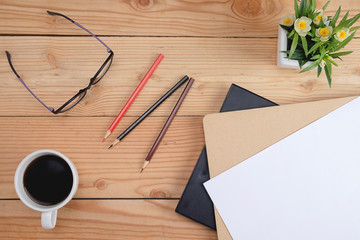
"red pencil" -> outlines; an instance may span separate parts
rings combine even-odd
[[[142,80],[137,87],[124,106],[109,128],[104,137],[101,141],[105,141],[110,135],[113,131],[118,123],[125,114],[128,109],[134,100],[141,90],[148,80],[159,64],[164,57],[164,55],[160,54],[159,55],[155,61]]]

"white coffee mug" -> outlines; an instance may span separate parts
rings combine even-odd
[[[46,229],[50,229],[54,228],[56,224],[57,214],[57,210],[67,204],[73,197],[77,189],[79,179],[77,171],[75,165],[64,155],[56,151],[52,150],[40,150],[30,154],[23,159],[19,165],[16,171],[14,181],[15,187],[17,194],[22,202],[30,208],[41,212],[41,221],[42,227]],[[23,181],[25,171],[31,162],[36,159],[45,155],[54,155],[59,157],[63,159],[67,163],[70,168],[72,172],[73,180],[72,188],[67,198],[59,203],[52,205],[43,205],[39,204],[31,199],[26,192]]]

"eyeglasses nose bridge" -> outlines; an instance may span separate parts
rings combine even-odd
[[[91,84],[92,86],[95,80],[95,79],[93,76],[90,80],[90,81],[87,87],[86,88],[86,89],[90,89],[91,88]]]

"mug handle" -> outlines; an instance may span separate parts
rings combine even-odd
[[[57,209],[49,212],[42,212],[41,217],[41,223],[43,228],[46,229],[50,229],[54,228],[56,224],[57,214]]]

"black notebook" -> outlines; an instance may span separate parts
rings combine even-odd
[[[204,187],[203,183],[210,179],[206,151],[206,147],[204,147],[201,153],[190,178],[177,206],[176,212],[211,228],[216,229],[215,217],[214,213],[213,204]],[[273,106],[277,105],[277,104],[258,95],[236,85],[232,84],[229,90],[222,106],[220,112],[224,112]]]

